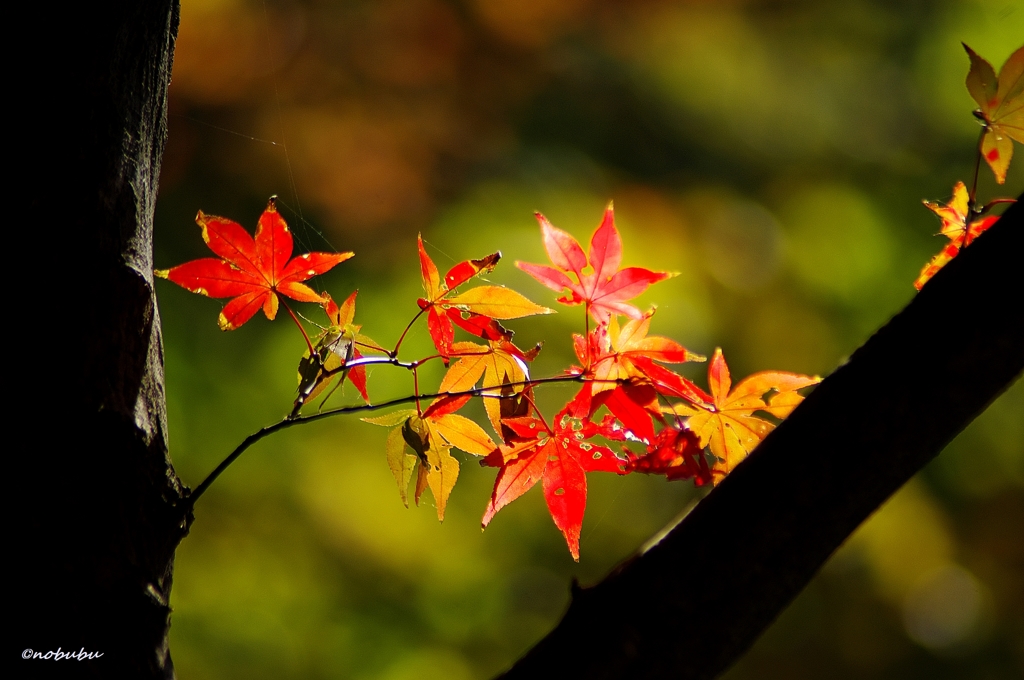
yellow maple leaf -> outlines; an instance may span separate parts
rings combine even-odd
[[[983,122],[985,128],[980,145],[981,154],[992,169],[998,183],[1003,185],[1013,152],[1013,140],[1024,144],[1024,45],[1018,49],[1005,61],[997,77],[991,64],[965,45],[971,64],[966,83],[969,92],[980,107],[974,114]]]
[[[741,381],[733,388],[730,373],[721,350],[717,348],[709,364],[708,378],[713,404],[710,409],[688,404],[677,404],[669,410],[679,415],[689,416],[686,426],[698,436],[701,446],[710,446],[711,452],[718,460],[712,470],[713,480],[716,485],[743,460],[776,425],[752,414],[759,411],[768,413],[780,419],[787,417],[804,398],[796,390],[821,382],[819,377],[776,371],[765,371],[754,374]],[[770,392],[771,396],[766,400],[764,396]]]

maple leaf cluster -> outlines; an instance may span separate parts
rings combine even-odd
[[[306,347],[298,365],[298,386],[291,412],[272,430],[329,416],[400,405],[408,406],[364,421],[391,429],[385,443],[386,458],[406,507],[411,486],[414,503],[429,489],[441,521],[461,468],[452,448],[479,457],[481,465],[497,468],[495,483],[481,522],[485,528],[501,509],[540,483],[551,517],[577,561],[590,472],[659,474],[670,480],[692,480],[698,486],[721,483],[804,398],[800,391],[821,381],[819,377],[764,370],[734,384],[722,350],[717,347],[708,363],[707,392],[669,366],[707,359],[670,338],[650,334],[656,310],[643,311],[631,302],[648,288],[673,274],[622,266],[623,246],[610,203],[586,251],[574,237],[536,214],[549,264],[516,262],[517,267],[557,294],[559,304],[583,307],[583,332],[571,337],[578,363],[557,376],[531,377],[530,364],[541,348],[521,349],[501,322],[553,312],[508,287],[473,281],[495,270],[501,253],[457,263],[442,276],[418,238],[418,260],[423,289],[410,322],[390,349],[369,338],[355,322],[356,292],[340,304],[304,283],[351,257],[353,253],[308,253],[292,258],[293,238],[272,197],[259,219],[254,237],[234,221],[200,212],[195,220],[214,255],[154,273],[198,294],[229,299],[218,317],[222,330],[235,330],[261,310],[272,321],[282,304],[301,333]],[[966,85],[979,108],[973,113],[982,126],[976,161],[986,160],[998,184],[1004,184],[1015,141],[1024,143],[1024,46],[1013,53],[999,71],[965,45],[971,63]],[[956,183],[949,203],[923,202],[941,219],[941,232],[950,242],[926,265],[914,284],[918,289],[999,219],[986,213],[996,204],[1014,200],[997,198],[980,207],[974,186]],[[412,395],[382,404],[371,404],[366,367],[371,364],[403,369],[412,374]],[[534,391],[554,382],[578,384],[575,394],[550,420],[537,408]],[[399,356],[408,331],[422,318],[437,353],[410,361]],[[311,333],[284,299],[319,304],[326,320]],[[418,369],[433,359],[447,368],[435,393],[421,390]],[[324,410],[325,403],[346,381],[356,389],[363,403]],[[493,437],[477,422],[457,412],[474,398],[481,398]],[[317,414],[302,415],[303,408],[321,396]],[[238,453],[234,453],[201,486],[202,490]],[[458,330],[473,339],[455,339]]]
[[[1006,61],[997,75],[992,65],[965,44],[970,63],[966,84],[968,91],[979,107],[973,113],[982,126],[977,151],[977,165],[983,158],[991,169],[998,184],[1004,184],[1013,153],[1013,140],[1024,144],[1024,46],[1016,50]],[[977,166],[973,185],[970,191],[962,181],[954,186],[952,199],[946,205],[925,200],[923,204],[941,219],[941,234],[951,240],[924,267],[913,284],[919,290],[945,265],[998,220],[998,216],[985,214],[995,205],[1014,201],[1008,198],[997,198],[984,205],[979,205],[976,194]]]
[[[238,329],[261,309],[272,320],[283,303],[302,334],[306,349],[298,364],[298,393],[287,421],[296,422],[336,413],[371,410],[366,365],[389,365],[413,373],[413,395],[399,401],[411,405],[364,421],[391,429],[385,443],[386,458],[407,507],[410,487],[416,504],[428,488],[441,521],[461,468],[452,448],[480,458],[480,464],[497,468],[495,484],[481,522],[486,527],[501,509],[540,483],[553,520],[576,560],[587,495],[587,472],[660,474],[671,480],[692,479],[697,486],[721,481],[758,443],[780,420],[804,398],[797,391],[818,382],[818,378],[779,372],[757,373],[732,388],[722,351],[717,349],[709,365],[709,394],[668,366],[706,359],[669,338],[650,334],[655,309],[644,312],[630,302],[652,285],[672,275],[637,267],[622,268],[622,242],[609,204],[586,252],[573,237],[537,214],[550,265],[519,262],[515,265],[558,294],[560,304],[584,307],[584,333],[572,337],[578,363],[557,376],[532,378],[529,366],[541,348],[521,349],[501,321],[554,312],[503,286],[472,283],[495,269],[501,253],[458,263],[442,276],[419,238],[418,257],[424,296],[416,300],[418,310],[392,348],[386,348],[362,333],[355,321],[355,291],[339,306],[327,292],[318,293],[303,282],[336,266],[353,254],[310,253],[292,258],[292,237],[272,198],[259,220],[255,239],[234,221],[198,213],[204,239],[218,257],[201,259],[156,273],[195,293],[230,299],[219,316],[222,330]],[[579,384],[575,394],[550,421],[537,408],[533,391],[552,381]],[[408,362],[399,356],[407,331],[422,317],[437,354]],[[311,334],[281,297],[320,304],[326,321]],[[447,369],[435,393],[420,390],[418,368],[430,360],[441,360]],[[365,403],[323,411],[325,403],[347,380]],[[458,411],[474,397],[481,398],[492,434]],[[303,407],[322,396],[317,415],[301,416]],[[456,330],[467,333],[473,340],[456,340]]]

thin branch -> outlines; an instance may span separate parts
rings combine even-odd
[[[492,392],[499,387],[508,387],[531,386],[541,384],[573,382],[620,382],[619,380],[611,381],[596,381],[583,375],[568,375],[505,383],[500,386],[481,387],[457,392],[441,392],[430,394],[415,394],[375,404],[363,404],[336,408],[304,416],[289,416],[276,423],[263,428],[245,438],[196,488],[185,501],[184,506],[186,512],[190,512],[195,503],[218,477],[244,452],[257,442],[270,435],[285,429],[314,422],[335,416],[372,411],[404,404],[417,402],[422,399],[432,399],[441,397],[476,396],[483,398],[507,399],[516,395],[500,395]],[[364,362],[358,365],[369,363],[394,363],[389,361]],[[385,357],[364,357],[365,358],[388,359]],[[357,365],[355,361],[348,366]]]
[[[328,369],[320,365],[317,378],[306,386],[305,392],[300,392],[293,404],[293,409],[287,419],[292,419],[296,417],[311,393],[321,384],[339,373],[344,374],[355,367],[370,365],[391,365],[413,371],[416,384],[413,391],[418,392],[418,380],[415,376],[416,369],[427,361],[443,358],[441,354],[435,354],[410,362],[404,362],[392,356],[366,356],[348,360],[334,368]],[[453,352],[448,357],[457,357],[487,354],[489,352]]]

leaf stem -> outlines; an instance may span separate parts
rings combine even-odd
[[[292,319],[299,329],[302,334],[305,341],[311,357],[315,356],[316,354],[310,339],[296,314],[284,300],[285,299],[279,297],[281,303],[288,312]]]
[[[524,390],[521,394],[530,404],[536,414],[543,424],[549,435],[553,435],[553,430],[547,422],[543,414],[537,406],[528,391]]]
[[[400,347],[409,331],[413,325],[422,315],[427,308],[421,308],[407,325],[400,336],[394,348],[390,353],[391,358],[396,358],[398,354]]]
[[[417,415],[422,416],[422,412],[421,407],[419,391],[418,370],[414,367],[412,371],[414,383],[414,392]]]
[[[974,213],[974,209],[976,201],[976,193],[980,170],[980,164],[982,156],[982,143],[988,126],[983,126],[976,147],[976,152],[973,177],[971,189],[969,194],[967,223],[969,224],[971,217]]]
[[[586,352],[586,366],[584,367],[585,371],[589,371],[591,366],[591,345],[589,335],[590,301],[585,302],[585,332],[584,336]]]
[[[1008,203],[1015,203],[1018,199],[1008,198],[997,198],[990,201],[985,205],[978,209],[978,214],[981,215],[987,212],[992,209],[995,205],[999,204]]]

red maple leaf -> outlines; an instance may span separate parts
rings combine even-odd
[[[639,319],[631,319],[620,328],[616,315],[612,315],[608,325],[601,325],[589,333],[588,341],[578,334],[573,336],[575,350],[582,367],[576,366],[569,369],[570,374],[584,375],[589,378],[570,404],[570,413],[577,418],[590,418],[601,405],[605,406],[635,438],[650,442],[655,437],[651,416],[661,419],[661,409],[658,403],[658,395],[681,397],[696,404],[709,404],[713,398],[688,380],[664,367],[660,363],[681,363],[689,361],[704,361],[704,357],[691,352],[675,341],[661,336],[648,336],[653,308]]]
[[[271,197],[258,222],[255,239],[240,225],[223,217],[209,216],[200,211],[195,219],[201,228],[204,241],[219,258],[205,258],[192,261],[167,270],[156,270],[155,275],[170,280],[192,292],[216,298],[232,297],[218,317],[221,330],[233,330],[244,324],[262,307],[267,318],[273,320],[278,310],[278,294],[300,301],[322,303],[324,298],[302,282],[328,271],[341,262],[353,256],[353,252],[339,253],[311,252],[292,259],[293,241],[289,228],[276,209],[276,197]]]
[[[540,213],[536,213],[542,232],[545,249],[553,266],[516,262],[517,267],[528,273],[545,286],[557,292],[568,289],[571,294],[558,298],[559,302],[569,305],[585,304],[588,311],[598,323],[607,323],[612,314],[622,314],[636,320],[643,316],[638,308],[626,302],[642,293],[649,285],[673,276],[666,272],[655,272],[639,267],[620,269],[622,254],[621,238],[614,224],[613,204],[608,204],[602,222],[591,238],[589,254],[585,254],[578,242],[568,233],[555,227]]]
[[[669,481],[693,478],[696,486],[702,486],[712,481],[712,474],[696,434],[687,429],[672,427],[665,427],[648,447],[645,456],[637,456],[627,451],[630,457],[624,468],[628,472],[638,472],[646,474],[665,474]]]
[[[583,367],[589,366],[589,370],[576,368],[570,370],[588,373],[594,380],[590,385],[593,394],[613,389],[617,381],[635,379],[651,385],[661,394],[680,397],[696,403],[710,403],[711,397],[690,381],[663,367],[661,363],[680,363],[706,360],[704,356],[691,352],[674,340],[661,336],[649,336],[648,332],[655,310],[652,309],[638,319],[632,319],[620,327],[614,314],[608,324],[591,331],[589,344],[578,333],[573,336],[575,352]]]
[[[501,466],[491,498],[482,520],[482,526],[486,527],[500,509],[518,498],[542,479],[546,503],[555,524],[563,534],[573,558],[579,561],[579,539],[586,502],[586,471],[605,471],[623,474],[623,463],[609,448],[588,443],[584,440],[593,433],[582,426],[563,411],[556,416],[553,430],[542,420],[531,417],[507,418],[503,422],[521,438],[510,446],[501,445],[481,463]]]

